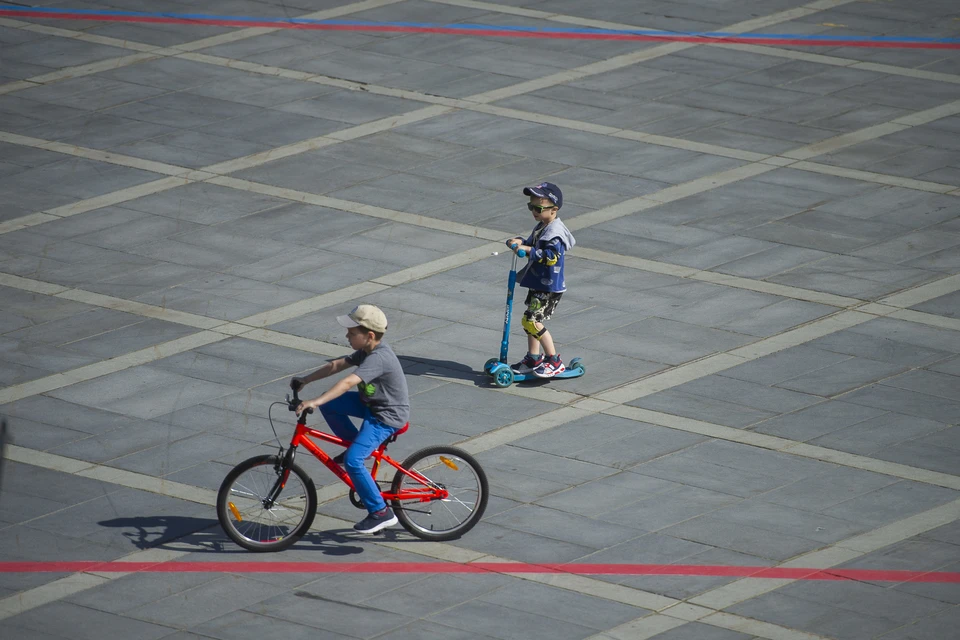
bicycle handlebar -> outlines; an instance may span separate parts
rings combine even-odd
[[[303,384],[297,381],[291,381],[290,386],[293,392],[293,398],[287,397],[288,409],[289,411],[296,412],[297,407],[302,403],[298,396],[298,391],[303,388]],[[307,408],[305,414],[313,414],[313,408]]]

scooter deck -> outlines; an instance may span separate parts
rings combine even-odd
[[[579,366],[575,368],[567,368],[561,373],[549,378],[542,378],[537,376],[533,373],[521,374],[514,373],[514,382],[519,382],[529,380],[539,380],[560,379],[581,377],[585,372],[583,367]]]
[[[533,373],[521,374],[517,374],[512,372],[507,364],[500,362],[496,359],[492,359],[487,362],[484,367],[484,373],[494,378],[496,386],[505,387],[513,383],[529,380],[544,380],[574,378],[584,375],[586,367],[578,358],[574,358],[570,362],[567,368],[561,373],[549,378],[540,378]]]

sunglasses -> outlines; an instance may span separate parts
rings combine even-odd
[[[541,213],[545,210],[555,208],[555,204],[545,205],[539,205],[532,203],[527,203],[527,207],[529,211]]]

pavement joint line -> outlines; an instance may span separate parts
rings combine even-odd
[[[276,31],[272,28],[260,27],[239,30],[167,48],[54,27],[49,27],[7,18],[0,18],[0,25],[60,37],[97,43],[140,52],[149,52],[162,56],[185,55],[206,48]],[[821,54],[815,54],[767,46],[742,43],[710,43],[705,42],[691,46],[724,47],[763,55],[809,61],[822,64],[866,70],[884,74],[906,76],[950,83],[960,83],[960,75],[928,71],[860,61]],[[499,13],[531,17],[568,24],[615,30],[643,28],[625,24],[480,2],[437,0],[429,0],[435,3],[477,8],[482,8]],[[0,94],[39,85],[29,80],[19,80],[0,86]],[[781,16],[769,24],[775,24],[792,18]],[[804,15],[823,10],[811,8]],[[238,69],[246,62],[235,61]],[[401,0],[393,0],[381,4],[391,4]],[[749,23],[741,23],[741,27],[749,27]]]
[[[0,21],[0,26],[36,33],[109,46],[117,48],[141,52],[152,52],[164,49],[164,47],[127,40],[93,34],[83,31],[79,31],[44,25],[3,17]]]
[[[803,634],[805,638],[806,637],[812,637],[807,634]],[[742,624],[742,622],[738,620],[737,619],[737,624]],[[734,618],[736,617],[730,616],[727,617]],[[729,614],[723,614],[726,616]],[[725,626],[723,625],[717,625],[720,626]],[[729,628],[734,628],[732,627],[726,627]],[[753,621],[749,621],[747,622],[751,622]],[[769,625],[767,626],[771,626],[773,625]],[[762,623],[765,624],[767,623]]]
[[[643,608],[684,623],[693,621],[756,634],[763,638],[788,640],[817,637],[770,623],[762,623],[729,613],[719,613],[725,608],[794,582],[786,579],[741,579],[685,600],[681,600],[580,575],[551,573],[537,574],[504,572],[508,575],[575,592]],[[828,568],[913,537],[954,521],[960,516],[960,498],[951,502],[835,543],[826,548],[800,555],[777,566],[821,566]],[[120,486],[149,491],[201,504],[214,505],[217,492],[137,473],[11,445],[8,458],[17,462],[84,476]],[[0,600],[0,620],[86,589],[95,587],[125,574],[115,573],[107,577],[89,573],[79,573]],[[395,542],[373,543],[437,559],[457,562],[486,561],[511,562],[506,558],[497,558],[439,543],[408,548]],[[650,613],[619,626],[617,632],[600,634],[616,638],[654,637],[618,634],[649,628]],[[348,525],[346,521],[319,513],[312,528],[317,530]],[[157,552],[163,555],[155,561],[162,562],[182,556],[187,551],[169,550],[147,550],[124,558],[131,561],[141,560],[139,553]],[[828,556],[833,564],[822,561]],[[94,580],[77,576],[94,576]],[[840,554],[830,554],[834,550],[840,550]]]
[[[797,567],[820,566],[824,568],[831,568],[908,539],[957,520],[960,516],[960,498],[945,504],[880,527],[871,531],[836,542],[824,548],[796,556],[778,567]],[[752,584],[743,578],[702,593],[689,599],[691,603],[720,611],[739,603],[772,591],[795,581],[791,579],[758,580]]]
[[[771,640],[822,640],[827,637],[789,628],[778,625],[723,612],[718,612],[699,620],[699,622]]]
[[[957,186],[893,175],[876,173],[859,169],[855,169],[808,161],[797,161],[787,166],[792,169],[844,178],[905,188],[947,195],[957,195]]]
[[[893,477],[960,491],[960,476],[895,463],[760,433],[746,429],[740,429],[624,404],[601,412],[605,414],[703,436],[830,463],[845,467],[869,471]]]
[[[602,632],[589,637],[585,640],[648,640],[675,628],[685,625],[688,621],[672,617],[664,613],[653,613],[642,617],[639,617]]]
[[[898,186],[915,187],[922,190],[960,196],[960,190],[952,186],[857,170],[835,168],[830,165],[796,162],[960,112],[960,100],[896,119],[907,124],[883,123],[838,136],[786,152],[780,156],[768,156],[729,171],[742,171],[745,177],[752,177],[782,166],[794,166],[798,169]],[[382,131],[411,122],[426,119],[450,112],[454,107],[433,105],[421,109],[363,124],[340,131],[212,165],[196,171],[163,163],[155,163],[156,169],[179,175],[189,175],[188,180],[208,180],[211,173],[220,174],[258,166],[271,161]],[[592,218],[594,224],[641,211],[683,196],[684,189],[693,189],[697,180],[706,180],[709,186],[710,175],[581,216],[581,226]],[[554,124],[587,131],[596,131],[602,135],[615,135],[678,148],[689,148],[691,143],[687,141],[622,130],[597,129],[597,125],[566,119],[553,119]],[[127,166],[145,167],[148,161],[70,145],[60,145],[61,151]],[[105,194],[103,200],[89,199],[61,207],[64,213],[90,211],[100,202],[114,203],[124,195]],[[51,221],[48,216],[29,215],[0,224],[1,233]],[[34,146],[60,144],[1,131],[6,141]],[[461,108],[481,110],[477,96],[452,101]],[[718,152],[727,157],[743,157],[743,152],[731,149],[700,147],[703,153]],[[542,119],[550,116],[507,110],[500,112],[508,118],[524,114],[524,118]],[[229,66],[230,59],[202,55],[197,61]],[[149,183],[156,192],[179,185],[154,182]],[[276,75],[284,69],[255,66],[254,72],[269,71],[269,75]],[[335,80],[313,74],[313,80],[325,82]],[[358,90],[369,89],[369,85],[354,83]],[[424,94],[418,97],[430,103],[435,99]],[[392,93],[391,89],[379,87],[383,92]],[[339,85],[353,82],[340,80]],[[444,99],[446,105],[452,100]]]
[[[225,339],[227,335],[211,331],[200,331],[190,335],[80,367],[0,389],[0,406],[38,394],[44,393],[158,360],[162,358],[181,353]]]
[[[140,169],[163,175],[174,176],[181,176],[189,173],[194,170],[186,167],[148,160],[113,152],[27,136],[4,131],[0,131],[0,142],[50,151],[62,154],[89,159],[125,167]]]
[[[406,113],[219,163],[196,170],[83,147],[38,139],[0,131],[0,139],[9,143],[42,148],[105,162],[168,174],[178,180],[161,179],[0,223],[0,234],[53,221],[58,218],[85,212],[198,181],[227,180],[226,174],[259,166],[283,158],[336,144],[450,112],[454,107],[434,105]],[[729,170],[731,176],[753,177],[781,167],[960,197],[960,190],[955,186],[789,158],[789,153],[809,157],[878,137],[884,133],[903,130],[909,126],[885,123],[832,138],[776,156],[769,156],[627,130],[606,131],[588,123],[502,108],[473,105],[463,98],[459,108],[491,113],[524,120],[541,121],[549,118],[554,125],[616,137],[633,139],[651,144],[741,159],[751,163]],[[696,193],[696,181],[703,181],[702,192],[723,184],[710,184],[710,179],[725,173],[719,172],[591,212],[571,221],[571,228],[597,224],[635,213]],[[960,112],[960,101],[946,104],[946,112]],[[929,121],[932,115],[928,114],[920,119]],[[937,107],[927,111],[942,113]]]
[[[122,47],[118,44],[109,45],[140,52],[67,68],[22,80],[0,85],[0,95],[10,93],[28,88],[92,74],[129,65],[177,55],[270,33],[279,30],[274,28],[255,27],[244,29],[236,29],[226,33],[170,47],[152,47],[148,44],[108,39],[117,43],[124,42]],[[301,19],[323,19],[334,18],[398,3],[405,0],[366,0],[335,8],[313,12],[299,17]],[[7,27],[13,22],[34,26],[33,28],[18,26],[13,28],[42,32],[48,35],[90,41],[104,37],[83,32],[51,27],[45,27],[24,21],[8,20]]]

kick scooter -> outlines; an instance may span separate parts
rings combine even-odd
[[[499,358],[493,358],[487,361],[484,366],[484,372],[493,378],[494,383],[497,387],[504,388],[508,387],[514,382],[535,379],[541,379],[533,373],[518,374],[513,372],[507,360],[514,293],[517,277],[517,268],[518,258],[526,257],[526,252],[522,249],[514,253],[511,270],[508,277],[507,295],[503,334]],[[579,358],[573,358],[569,363],[565,371],[552,377],[543,379],[574,378],[584,375],[586,368]]]

